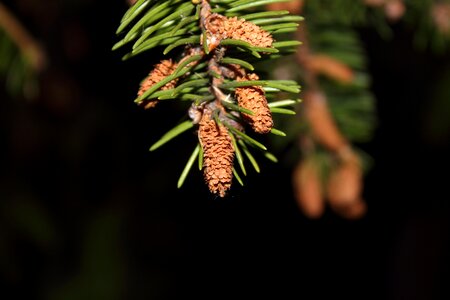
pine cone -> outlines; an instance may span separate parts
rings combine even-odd
[[[205,26],[209,34],[208,37],[208,45],[210,45],[210,50],[218,46],[221,40],[227,38],[239,40],[247,42],[256,47],[272,47],[273,41],[271,34],[253,23],[236,17],[232,17],[228,18],[218,14],[211,14],[207,19]]]
[[[264,90],[259,86],[252,86],[248,87],[242,87],[236,88],[235,92],[238,103],[241,107],[251,110],[255,114],[251,115],[243,113],[244,118],[251,126],[255,132],[263,134],[270,132],[273,126],[273,120],[271,112],[266,99]],[[245,76],[236,78],[239,81],[256,80],[260,79],[256,74],[252,73]]]
[[[233,173],[234,148],[233,147],[231,138],[225,126],[217,124],[211,116],[211,111],[207,108],[205,108],[199,124],[198,136],[203,150],[204,159],[203,160],[204,178],[208,185],[210,192],[218,195],[223,198],[231,186]]]
[[[232,17],[225,20],[223,28],[226,33],[228,38],[240,40],[247,42],[254,46],[259,47],[271,47],[273,43],[273,39],[270,33],[262,29],[258,26],[250,22],[243,19],[239,19],[236,17]]]
[[[177,66],[177,63],[172,62],[170,58],[169,60],[163,60],[155,66],[153,70],[149,74],[146,79],[141,82],[140,88],[138,92],[138,96],[142,95],[151,87],[158,82],[162,80],[173,73]],[[157,104],[157,100],[146,100],[144,103],[144,108],[146,109],[153,108]],[[173,89],[176,85],[177,81],[176,79],[169,82],[160,89],[163,90]]]

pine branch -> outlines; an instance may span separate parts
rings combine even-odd
[[[149,149],[155,150],[180,134],[192,128],[197,131],[200,144],[192,154],[178,182],[178,188],[182,185],[196,158],[211,193],[224,197],[231,187],[233,177],[243,186],[242,179],[234,166],[235,157],[243,176],[247,174],[245,165],[248,161],[256,171],[260,171],[256,158],[250,152],[250,148],[255,148],[272,161],[278,161],[254,135],[271,133],[280,136],[286,136],[284,132],[274,127],[272,113],[291,114],[289,110],[283,107],[295,105],[299,101],[288,99],[295,98],[300,92],[300,87],[296,81],[274,80],[263,80],[258,74],[259,70],[254,64],[273,59],[295,50],[300,41],[273,38],[280,33],[296,30],[303,17],[290,15],[285,11],[263,11],[266,4],[284,2],[285,0],[234,0],[168,0],[139,0],[125,12],[116,33],[123,38],[112,47],[114,51],[128,47],[128,51],[122,59],[128,59],[154,49],[162,49],[162,55],[170,54],[173,58],[160,60],[141,83],[135,103],[147,109],[155,107],[159,102],[167,100],[192,101],[187,113],[190,119],[174,127]],[[284,91],[289,98],[269,102],[268,99],[274,99],[274,93]]]

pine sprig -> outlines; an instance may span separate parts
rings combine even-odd
[[[122,38],[113,46],[113,50],[129,48],[122,59],[128,59],[146,52],[160,49],[162,56],[171,55],[170,59],[162,59],[141,83],[135,103],[150,109],[162,101],[171,100],[190,101],[191,105],[187,113],[190,119],[179,124],[162,136],[149,150],[156,150],[182,133],[192,129],[197,131],[199,144],[192,153],[178,181],[178,187],[182,186],[196,159],[199,169],[203,170],[205,180],[211,193],[225,196],[234,178],[243,186],[243,176],[247,176],[246,164],[250,164],[256,172],[260,173],[260,167],[250,148],[272,161],[277,161],[255,134],[269,134],[287,136],[283,131],[274,127],[272,113],[292,114],[288,106],[293,107],[300,101],[294,100],[300,92],[300,87],[295,80],[268,80],[260,78],[258,64],[269,61],[295,51],[301,42],[280,37],[277,33],[297,30],[303,17],[291,15],[286,11],[264,11],[266,5],[287,0],[168,0],[139,0],[125,13],[116,32]],[[275,93],[283,91],[288,99],[275,99]],[[234,166],[234,160],[239,166],[239,173]]]

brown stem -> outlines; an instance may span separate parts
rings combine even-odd
[[[200,14],[200,25],[203,30],[207,29],[206,28],[206,19],[212,14],[211,9],[211,7],[208,1],[209,0],[202,0]]]
[[[212,78],[211,85],[211,92],[215,97],[215,107],[220,109],[221,112],[225,112],[225,108],[223,107],[222,100],[224,100],[228,97],[220,90],[219,85],[223,83],[224,79],[223,76],[222,71],[217,62],[217,56],[213,55],[211,59],[209,60],[208,69]]]
[[[36,71],[41,71],[45,67],[47,59],[46,55],[41,47],[28,32],[24,27],[4,5],[0,2],[0,26],[17,46],[22,53],[28,60],[32,68]]]

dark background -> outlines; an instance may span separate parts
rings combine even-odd
[[[245,188],[234,185],[229,197],[222,199],[210,196],[199,172],[191,172],[182,189],[176,189],[177,179],[196,142],[194,136],[185,134],[154,152],[148,152],[149,146],[182,117],[186,109],[175,104],[159,105],[154,111],[145,111],[133,103],[139,81],[146,75],[158,58],[154,53],[124,62],[110,48],[116,41],[115,30],[126,7],[125,1],[22,1],[5,1],[44,46],[51,60],[43,74],[40,97],[33,101],[11,98],[2,89],[0,96],[0,281],[0,299],[182,299],[189,298],[222,299],[270,297],[274,299],[322,299],[326,297],[361,299],[450,299],[448,286],[449,268],[450,209],[447,197],[449,140],[450,54],[416,49],[413,45],[413,30],[401,24],[394,26],[394,39],[386,40],[370,29],[361,30],[361,36],[367,48],[377,105],[378,126],[373,141],[360,146],[373,157],[375,163],[366,178],[364,196],[368,204],[368,213],[360,220],[348,221],[328,210],[319,220],[309,220],[298,210],[291,192],[290,165],[265,163],[261,173],[248,176]]]

